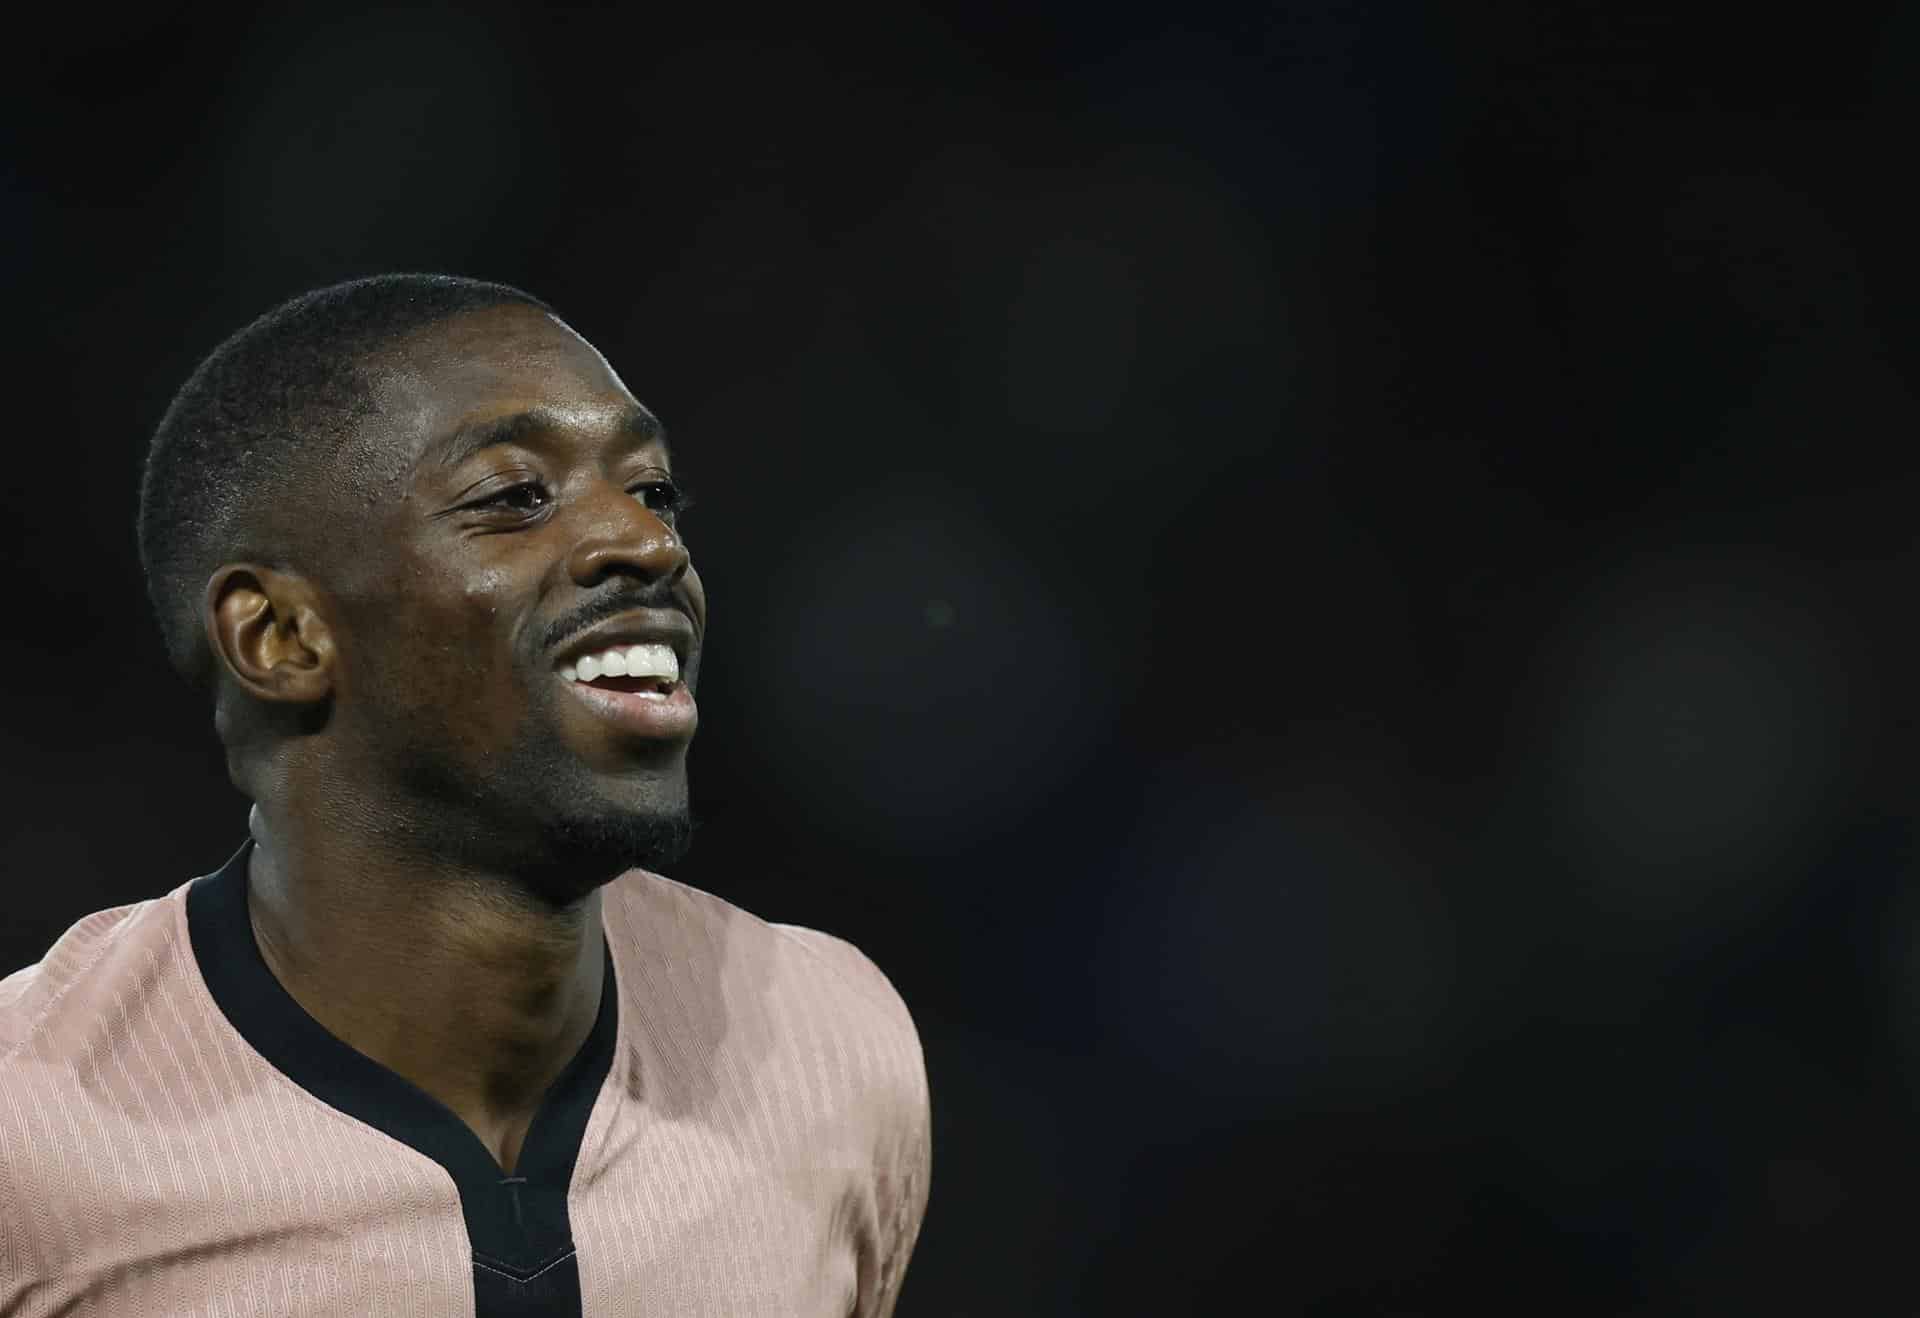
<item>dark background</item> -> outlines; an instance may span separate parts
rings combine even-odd
[[[937,1117],[933,1198],[901,1314],[1448,1313],[1519,1303],[1568,1315],[1911,1309],[1920,919],[1910,860],[1914,439],[1916,8],[1672,13],[1522,4],[968,7],[864,15],[476,10],[241,20],[160,4],[135,21],[69,5],[12,55],[0,123],[0,288],[8,311],[6,889],[0,973],[30,961],[81,913],[162,893],[225,859],[245,827],[204,710],[166,670],[131,534],[140,454],[171,392],[216,341],[285,295],[385,268],[441,269],[516,282],[552,301],[668,423],[699,503],[687,525],[715,605],[693,773],[703,832],[677,877],[860,942],[903,991],[923,1031]]]

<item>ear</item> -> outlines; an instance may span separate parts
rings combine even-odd
[[[203,623],[216,664],[248,694],[266,701],[310,704],[324,698],[332,691],[336,653],[332,632],[317,605],[317,594],[305,578],[252,563],[222,565],[209,579],[203,605]]]

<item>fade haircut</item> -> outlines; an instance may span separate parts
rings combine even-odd
[[[545,302],[511,286],[446,275],[401,273],[375,276],[313,290],[280,305],[226,339],[201,362],[174,398],[155,431],[146,460],[140,494],[137,537],[147,585],[172,665],[196,685],[210,685],[212,665],[200,618],[201,595],[212,572],[223,563],[245,559],[282,562],[293,535],[272,525],[299,516],[298,493],[337,456],[355,424],[374,409],[368,359],[403,336],[464,312],[518,303],[551,313]]]

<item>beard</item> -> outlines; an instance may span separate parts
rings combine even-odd
[[[679,791],[646,792],[641,799],[592,799],[587,792],[564,792],[556,794],[567,806],[523,817],[512,838],[495,838],[496,844],[505,843],[495,855],[509,860],[505,868],[528,895],[549,906],[570,904],[633,869],[661,872],[682,858],[690,847],[695,824],[681,781]]]
[[[505,846],[497,836],[488,846],[460,848],[476,868],[506,882],[500,892],[513,904],[550,912],[574,905],[616,878],[636,869],[659,872],[680,859],[690,846],[695,821],[687,807],[638,810],[609,806],[552,817],[520,830]]]
[[[661,871],[686,854],[696,825],[688,804],[686,746],[637,749],[625,763],[589,765],[556,736],[558,688],[543,671],[528,682],[513,726],[447,704],[443,696],[408,682],[386,680],[390,671],[417,669],[418,663],[396,664],[363,677],[359,719],[365,741],[378,747],[391,823],[404,832],[410,845],[461,868],[506,881],[494,887],[544,906],[570,905],[631,869]]]
[[[431,750],[421,740],[410,743],[399,777],[400,795],[409,802],[406,830],[414,843],[460,865],[504,878],[527,899],[550,909],[571,904],[632,869],[659,871],[679,860],[689,849],[695,824],[687,799],[684,767],[626,791],[611,790],[575,763],[524,745],[480,775],[456,756]]]
[[[682,858],[690,846],[694,824],[690,809],[685,806],[651,810],[608,809],[561,818],[545,824],[542,851],[557,863],[575,874],[601,874],[609,879],[634,868],[658,871]]]

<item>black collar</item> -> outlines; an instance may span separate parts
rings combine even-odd
[[[441,1165],[457,1185],[474,1250],[519,1272],[540,1267],[571,1246],[564,1200],[590,1113],[611,1066],[617,1031],[616,985],[611,956],[606,954],[600,1009],[586,1041],[544,1097],[530,1127],[513,1176],[507,1177],[479,1138],[441,1102],[330,1034],[288,994],[262,959],[247,913],[249,841],[219,870],[192,883],[186,901],[193,955],[217,1005],[241,1036],[273,1066],[323,1102],[386,1133]]]

